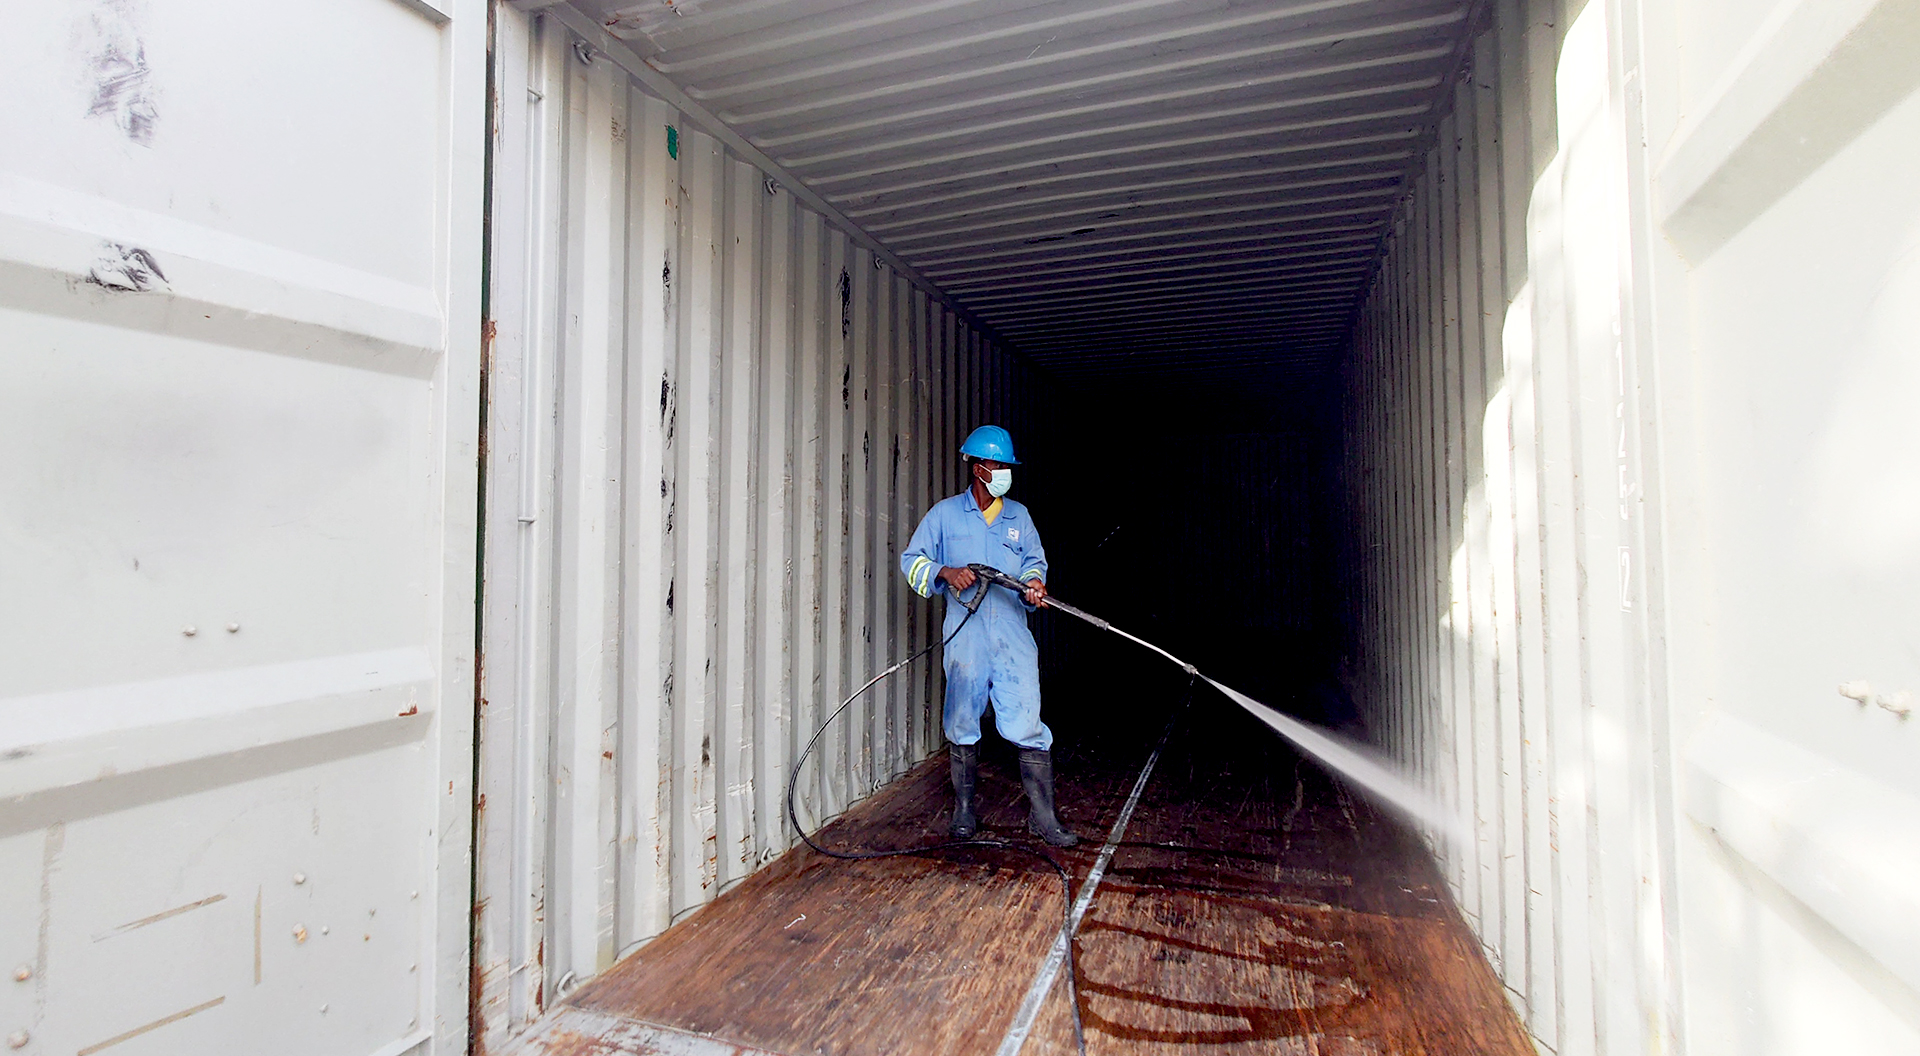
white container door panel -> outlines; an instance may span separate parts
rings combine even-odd
[[[0,40],[0,681],[0,1031],[22,1053],[391,1053],[464,1050],[471,770],[480,199],[485,5],[299,0],[264,8],[231,0],[89,0],[9,8]]]

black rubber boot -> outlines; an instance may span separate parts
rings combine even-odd
[[[950,769],[955,798],[954,811],[949,830],[950,836],[956,839],[973,839],[977,830],[977,818],[973,808],[978,766],[979,745],[955,745],[950,746]]]
[[[1080,838],[1064,828],[1055,813],[1053,772],[1050,751],[1022,748],[1019,753],[1019,764],[1023,786],[1030,805],[1028,828],[1029,832],[1040,837],[1053,847],[1064,848],[1075,846]]]

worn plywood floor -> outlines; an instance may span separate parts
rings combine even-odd
[[[1183,715],[1077,939],[1079,998],[1089,1053],[1532,1054],[1475,942],[1449,905],[1430,859],[1395,825],[1217,698],[1198,701]],[[802,847],[674,927],[575,995],[532,1041],[532,1052],[598,1054],[773,1052],[795,1056],[994,1053],[1057,931],[1064,907],[1058,875],[1034,857],[989,850],[853,863],[828,860]],[[1059,857],[1080,879],[1089,869],[1158,731],[1081,738],[1056,748],[1063,815],[1088,841]],[[933,842],[943,835],[948,803],[943,754],[910,772],[826,830],[830,846],[869,849]],[[981,773],[986,829],[1009,840],[1028,841],[1012,753],[990,745]],[[1023,1051],[1036,1056],[1073,1053],[1067,988],[1056,984]]]

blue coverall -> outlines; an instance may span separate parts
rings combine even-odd
[[[1023,748],[1049,750],[1053,734],[1041,720],[1036,643],[1026,621],[1031,608],[1011,590],[989,586],[989,595],[968,624],[944,649],[946,684],[944,731],[949,742],[960,745],[977,744],[981,735],[980,720],[991,698],[999,733],[1007,740]],[[989,564],[1022,581],[1045,580],[1048,568],[1044,550],[1026,506],[1003,496],[1001,511],[989,526],[970,489],[938,502],[920,522],[899,562],[911,588],[925,598],[937,590],[953,593],[937,576],[942,566],[963,567],[974,562]],[[958,598],[948,598],[941,636],[950,636],[967,613]]]

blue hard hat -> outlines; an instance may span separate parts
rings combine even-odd
[[[961,454],[975,458],[994,461],[1009,465],[1019,465],[1019,461],[1015,456],[1010,434],[1002,427],[995,425],[984,425],[973,430],[962,445]]]

